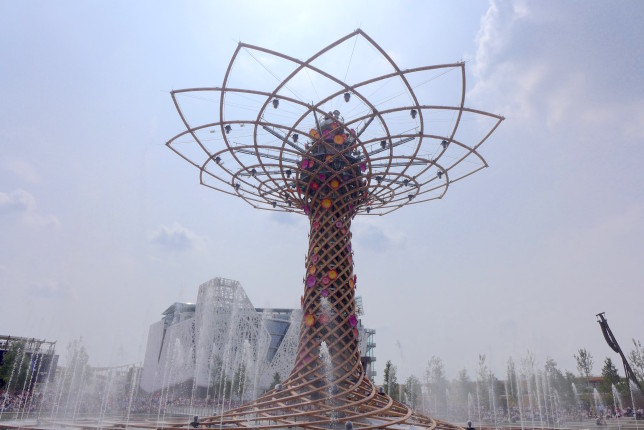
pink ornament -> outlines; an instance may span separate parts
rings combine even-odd
[[[358,322],[357,317],[353,314],[352,313],[349,317],[349,322],[353,328],[354,327],[356,326]]]
[[[327,297],[329,296],[329,292],[328,289],[323,289],[321,292],[321,296],[323,297]]]
[[[326,286],[327,285],[330,283],[330,280],[328,276],[324,276],[322,279],[322,284]]]
[[[336,224],[335,224],[337,228],[342,228],[343,225],[341,221],[337,221]]]
[[[311,288],[316,285],[316,277],[312,275],[309,275],[307,279],[307,285],[310,289]]]

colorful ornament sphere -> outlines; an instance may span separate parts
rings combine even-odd
[[[326,198],[322,200],[321,204],[322,208],[327,209],[328,209],[332,206],[332,202],[331,199],[327,198]]]
[[[305,317],[305,325],[308,327],[312,327],[315,323],[315,319],[314,315],[310,314],[307,314]]]
[[[310,289],[311,288],[316,285],[316,277],[312,275],[309,275],[307,278],[307,285]]]
[[[329,317],[328,315],[323,313],[319,316],[318,321],[323,325],[328,323],[329,321]]]
[[[330,280],[332,281],[336,279],[338,274],[336,270],[330,270],[327,275]]]
[[[351,314],[349,317],[349,322],[352,327],[355,327],[357,325],[358,321],[356,316],[354,315],[356,314]]]

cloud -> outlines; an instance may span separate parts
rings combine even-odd
[[[6,193],[0,192],[0,214],[21,213],[31,212],[36,206],[35,198],[29,193],[21,189],[19,189],[10,193]]]
[[[59,220],[53,215],[49,214],[43,215],[36,212],[36,200],[32,194],[22,189],[19,189],[9,193],[0,192],[0,216],[5,215],[17,215],[26,225],[37,228],[48,227],[57,229],[61,226]]]
[[[403,236],[392,228],[387,229],[380,227],[378,223],[369,222],[367,219],[361,220],[360,224],[355,224],[355,239],[358,246],[363,247],[377,253],[385,253],[391,251],[391,249],[403,247],[405,241]]]
[[[66,299],[71,297],[71,292],[67,285],[57,281],[50,280],[43,282],[36,282],[29,285],[27,291],[29,295],[40,298],[57,300]]]
[[[615,40],[614,22],[621,22],[625,30],[635,25],[635,19],[626,7],[612,9],[587,7],[581,8],[558,2],[542,2],[538,4],[523,2],[504,2],[492,0],[482,21],[476,40],[476,52],[472,67],[475,84],[468,96],[470,100],[481,98],[492,101],[494,110],[501,112],[509,118],[523,120],[525,124],[550,130],[561,127],[594,127],[613,130],[615,137],[634,138],[641,136],[641,127],[634,126],[644,115],[644,104],[637,95],[644,86],[636,77],[637,60],[644,52],[643,48],[629,40]]]
[[[0,161],[4,169],[10,172],[19,178],[27,182],[32,183],[40,183],[40,177],[33,165],[21,160],[5,157]]]
[[[151,242],[165,249],[176,251],[182,251],[196,248],[200,242],[198,236],[194,233],[176,222],[175,222],[170,226],[161,225],[151,236]]]

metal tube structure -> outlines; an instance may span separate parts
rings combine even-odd
[[[449,429],[458,427],[413,412],[409,407],[380,392],[367,376],[360,361],[358,320],[355,301],[356,276],[354,272],[351,225],[357,215],[382,215],[409,205],[442,198],[450,184],[488,166],[477,150],[503,120],[501,116],[465,107],[465,75],[463,62],[401,70],[386,52],[359,29],[320,50],[305,62],[258,46],[240,43],[230,62],[221,87],[185,89],[172,92],[173,101],[187,129],[166,143],[170,148],[200,171],[201,184],[241,198],[255,208],[303,214],[309,218],[310,230],[301,297],[303,316],[294,368],[285,381],[254,401],[214,417],[200,418],[199,425],[240,429],[249,427],[266,429],[292,427],[320,429],[343,425],[350,420],[355,429],[415,427]],[[390,68],[390,72],[349,84],[323,69],[318,63],[322,57],[357,37],[375,50]],[[252,57],[267,55],[292,64],[291,72],[271,90],[229,87],[235,65],[242,51],[248,51]],[[427,73],[446,73],[452,70],[458,71],[461,84],[457,105],[425,104],[420,102],[410,81],[412,75]],[[191,125],[190,116],[181,106],[181,96],[218,99],[218,119],[203,124]],[[327,80],[334,89],[314,103],[299,100],[294,89],[302,74],[311,72]],[[381,107],[367,95],[374,84],[384,85],[394,79],[412,103]],[[489,121],[489,125],[472,144],[456,135],[464,114]],[[258,114],[253,118],[237,118],[232,115],[236,107],[232,99],[252,102]],[[447,132],[430,131],[430,117],[442,114],[450,117]],[[328,111],[335,99],[356,103],[353,116],[348,109],[346,120],[338,110]],[[280,111],[291,113],[291,120],[284,120],[272,113]]]

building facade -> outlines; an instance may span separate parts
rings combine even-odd
[[[172,387],[181,387],[177,392],[186,395],[211,398],[232,396],[242,400],[252,399],[273,385],[277,373],[279,381],[285,379],[290,373],[295,361],[302,313],[300,309],[273,309],[255,308],[238,281],[221,278],[216,278],[202,284],[199,288],[196,303],[175,303],[165,310],[161,320],[150,326],[140,387],[147,392],[155,392]],[[365,329],[360,324],[360,343],[364,367],[372,378],[371,364],[375,359],[373,352],[373,330]]]

